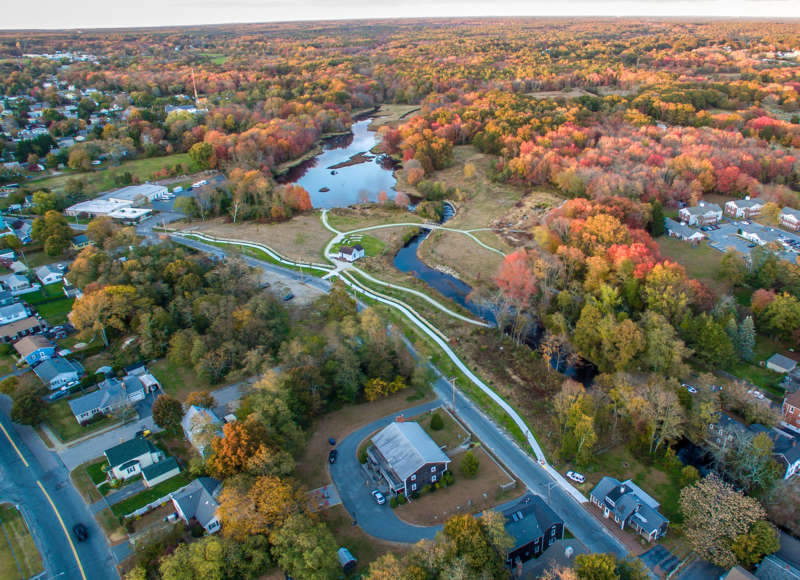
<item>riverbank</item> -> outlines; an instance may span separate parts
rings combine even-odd
[[[305,154],[297,158],[280,164],[276,167],[272,169],[272,172],[275,177],[280,177],[285,175],[296,167],[313,159],[323,152],[323,148],[321,144],[321,138],[314,147]]]

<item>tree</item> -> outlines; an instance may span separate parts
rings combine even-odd
[[[437,411],[431,416],[430,425],[430,429],[437,431],[444,429],[444,422],[441,416]]]
[[[57,205],[56,194],[42,191],[38,191],[33,194],[33,203],[35,207],[35,212],[40,215],[44,214],[48,211],[57,210]]]
[[[686,372],[687,368],[684,360],[690,356],[691,350],[685,347],[684,342],[679,339],[674,328],[664,316],[655,312],[647,310],[642,316],[641,325],[645,341],[645,347],[639,358],[644,369],[661,374],[667,374],[674,377],[681,376]]]
[[[37,389],[29,387],[17,390],[13,398],[13,405],[10,414],[11,419],[16,423],[35,426],[42,422],[44,406],[42,403],[41,394]]]
[[[69,246],[72,239],[73,233],[68,224],[66,217],[59,213],[51,210],[46,212],[44,216],[35,219],[32,226],[31,235],[32,239],[45,243],[45,251],[52,256],[57,256],[62,254]]]
[[[152,413],[155,424],[164,429],[170,431],[174,431],[179,428],[183,417],[183,408],[179,400],[165,394],[161,394],[156,399],[152,407]]]
[[[91,168],[91,159],[85,147],[73,147],[69,154],[67,165],[72,169],[87,171]]]
[[[727,569],[737,564],[737,558],[732,549],[732,543],[738,536],[748,533],[752,525],[765,517],[765,512],[757,500],[747,496],[740,492],[714,474],[710,475],[691,486],[681,489],[680,508],[684,517],[684,534],[696,553],[714,564]]]
[[[654,238],[662,236],[665,232],[665,228],[664,221],[665,217],[662,204],[658,200],[651,202],[651,212],[652,216],[649,229],[650,233]]]
[[[209,392],[195,391],[190,392],[185,401],[185,406],[195,406],[209,409],[213,409],[216,404],[214,397]]]
[[[738,328],[738,335],[737,344],[739,356],[744,360],[749,362],[753,360],[755,343],[755,329],[752,317],[748,315],[743,319]]]
[[[762,520],[754,523],[748,532],[740,535],[735,538],[731,548],[739,562],[743,567],[751,568],[757,564],[767,555],[777,552],[780,548],[779,534],[777,529],[766,521]]]
[[[336,541],[327,527],[322,523],[315,523],[305,514],[292,514],[270,536],[273,555],[279,566],[292,577],[310,580],[326,580],[338,576],[340,569],[337,553]]]
[[[460,469],[464,476],[468,478],[473,478],[477,476],[480,466],[480,462],[478,458],[472,450],[468,450],[462,459]]]
[[[214,157],[214,153],[212,145],[206,142],[201,142],[193,145],[189,150],[189,156],[199,169],[204,170],[212,167],[212,158]]]
[[[731,248],[727,248],[725,253],[721,261],[717,274],[717,279],[726,281],[733,286],[739,286],[744,283],[747,273],[746,265],[740,254]]]
[[[249,486],[247,480],[230,480],[220,493],[218,514],[223,525],[222,530],[225,536],[240,541],[253,534],[269,534],[292,514],[298,513],[300,509],[299,499],[291,485],[274,476],[261,476],[254,479]]]
[[[449,561],[454,561],[463,557],[468,567],[474,571],[489,573],[492,578],[501,570],[503,565],[499,554],[492,543],[487,532],[486,525],[471,515],[466,514],[452,517],[445,522],[443,529],[440,533],[442,542]]]
[[[89,239],[100,247],[103,247],[105,241],[113,236],[117,228],[111,218],[107,216],[102,216],[94,219],[87,224],[86,235]]]
[[[226,563],[222,540],[216,536],[209,536],[191,544],[180,544],[173,553],[162,560],[159,569],[162,580],[192,580],[200,578],[212,580],[221,580],[226,577]]]
[[[618,580],[618,576],[616,572],[617,560],[613,554],[598,553],[592,554],[580,554],[575,557],[575,564],[574,569],[577,575],[580,580]]]
[[[800,299],[786,292],[784,292],[775,296],[775,297],[761,312],[758,316],[760,323],[760,327],[765,331],[782,340],[790,340],[795,332],[800,331]]]
[[[133,286],[125,285],[109,285],[91,292],[87,292],[74,302],[72,310],[69,315],[70,322],[79,330],[91,330],[95,332],[100,332],[105,345],[108,346],[107,328],[113,328],[121,332],[127,331],[130,320],[137,311],[137,291]]]

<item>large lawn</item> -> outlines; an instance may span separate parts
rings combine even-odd
[[[198,376],[191,367],[178,366],[165,358],[159,361],[150,367],[150,371],[160,383],[165,393],[183,401],[191,391],[209,391],[213,388],[209,383]]]
[[[39,314],[51,325],[57,325],[66,322],[67,316],[71,310],[75,299],[66,297],[63,292],[63,284],[60,282],[41,287],[38,291],[23,295],[23,299],[34,307]]]
[[[664,235],[656,239],[663,256],[684,266],[689,277],[698,279],[719,293],[723,294],[731,291],[728,282],[716,278],[724,253],[714,249],[704,242],[696,246],[684,241]]]
[[[444,408],[440,408],[432,413],[428,413],[424,416],[417,419],[420,424],[423,428],[434,441],[447,452],[461,445],[466,439],[468,435]],[[442,418],[443,428],[439,430],[432,429],[431,424],[433,414],[437,414]]]
[[[141,159],[125,162],[116,167],[86,172],[76,172],[68,171],[58,176],[32,181],[27,184],[30,188],[41,189],[47,189],[57,192],[63,192],[68,180],[72,178],[85,178],[86,186],[83,191],[88,194],[92,194],[121,187],[115,184],[114,177],[123,173],[129,172],[143,182],[149,180],[154,173],[164,168],[184,163],[188,165],[190,174],[194,169],[188,154],[175,154],[167,156]]]
[[[81,426],[77,421],[70,408],[66,399],[62,399],[47,404],[44,413],[44,420],[59,439],[63,442],[68,442],[72,440],[89,434],[93,432],[121,422],[121,419],[116,417],[106,417],[86,427]]]
[[[2,534],[0,534],[0,578],[10,580],[31,578],[43,571],[42,561],[29,530],[21,514],[12,504],[0,504],[0,522],[2,526]]]
[[[185,474],[181,473],[115,505],[111,506],[112,512],[117,516],[129,514],[137,509],[141,508],[154,501],[165,496],[190,483],[191,479]]]
[[[342,243],[334,245],[331,251],[337,253],[342,246],[350,246],[361,245],[364,249],[366,257],[371,257],[376,256],[382,253],[385,247],[385,245],[383,241],[373,236],[364,234],[354,234],[345,238],[344,238]]]
[[[91,503],[102,499],[102,496],[97,488],[97,484],[103,482],[106,478],[106,474],[102,471],[102,467],[108,463],[104,458],[103,458],[93,460],[80,465],[73,470],[70,475],[74,485],[78,490],[87,502]]]

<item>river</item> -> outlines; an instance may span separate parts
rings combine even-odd
[[[396,194],[392,160],[382,155],[374,155],[369,152],[379,141],[377,133],[367,129],[372,119],[368,118],[354,123],[351,128],[352,135],[331,138],[324,141],[322,153],[314,158],[295,167],[279,179],[281,182],[298,184],[308,191],[314,208],[325,208],[346,207],[354,204],[377,201],[380,192],[384,191],[389,199],[394,199]],[[345,166],[333,167],[348,162],[353,163]]]

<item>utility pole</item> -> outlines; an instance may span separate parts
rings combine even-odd
[[[456,377],[452,376],[454,377],[450,377],[447,381],[451,384],[452,400],[452,411],[455,412],[455,385]]]
[[[555,482],[549,482],[547,484],[548,502],[547,500],[548,506],[551,504],[551,490],[553,486],[557,485],[557,483]]]

